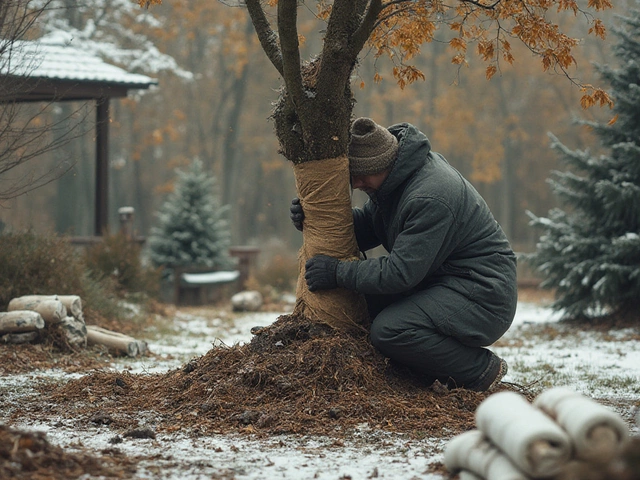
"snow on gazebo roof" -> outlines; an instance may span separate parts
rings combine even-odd
[[[8,61],[4,61],[0,67],[0,74],[50,80],[106,83],[131,88],[147,88],[152,85],[157,85],[157,80],[142,74],[130,73],[120,67],[107,63],[94,54],[71,45],[69,40],[55,34],[33,41],[15,41],[11,47]]]

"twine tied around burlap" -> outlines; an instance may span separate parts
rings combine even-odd
[[[311,320],[321,322],[343,331],[361,330],[363,324],[368,323],[368,315],[364,297],[356,292],[341,288],[310,293],[304,277],[306,261],[313,256],[320,254],[328,255],[344,261],[359,259],[359,252],[353,228],[353,219],[351,208],[349,164],[346,155],[335,158],[311,161],[294,165],[294,172],[297,190],[304,213],[303,244],[298,253],[299,271],[296,295],[297,301],[294,312]]]

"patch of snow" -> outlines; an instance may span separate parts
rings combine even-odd
[[[178,480],[216,478],[225,473],[238,480],[256,480],[268,478],[293,479],[309,478],[332,480],[339,478],[363,479],[368,478],[402,478],[416,480],[442,480],[442,475],[426,473],[430,463],[441,457],[440,453],[433,457],[433,452],[445,448],[441,439],[411,440],[401,435],[386,433],[376,433],[353,441],[343,442],[330,438],[284,435],[257,440],[238,435],[223,435],[194,438],[181,434],[157,435],[155,439],[141,439],[123,438],[121,443],[114,445],[109,441],[116,435],[106,426],[91,428],[89,432],[79,432],[71,426],[44,424],[24,424],[17,427],[45,432],[50,442],[60,446],[70,453],[77,450],[78,445],[97,451],[116,448],[131,457],[150,456],[152,460],[142,460],[136,473],[137,479],[173,479]],[[172,473],[178,460],[180,464],[178,472]]]

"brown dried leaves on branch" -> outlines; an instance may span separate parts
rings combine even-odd
[[[354,336],[336,333],[328,327],[285,315],[256,335],[249,344],[215,348],[179,369],[160,375],[134,375],[125,373],[97,372],[63,386],[52,394],[54,404],[63,405],[58,413],[87,419],[99,412],[114,418],[115,423],[125,427],[135,424],[141,412],[155,412],[159,421],[157,430],[170,432],[182,429],[204,432],[240,432],[262,434],[293,433],[338,435],[364,423],[371,427],[417,435],[432,434],[452,434],[473,428],[473,412],[486,395],[460,389],[449,391],[439,384],[428,388],[410,374],[398,375],[371,346],[364,335]]]

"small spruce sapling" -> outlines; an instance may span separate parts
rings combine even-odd
[[[157,214],[158,224],[151,231],[148,246],[150,260],[157,266],[165,266],[165,278],[171,276],[173,266],[194,266],[220,269],[231,267],[233,263],[228,251],[230,243],[230,232],[226,216],[230,206],[221,206],[218,199],[216,179],[205,171],[203,164],[199,159],[195,159],[187,171],[176,170],[175,189],[168,197]]]

